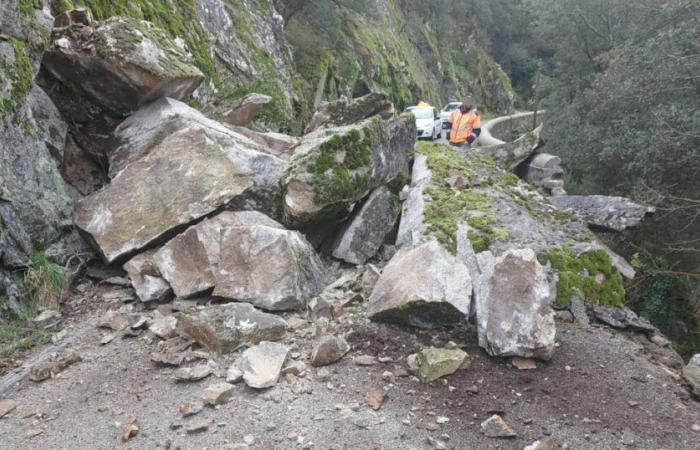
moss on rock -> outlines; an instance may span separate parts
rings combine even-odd
[[[4,120],[8,115],[17,111],[22,105],[26,96],[31,89],[34,76],[32,62],[28,45],[26,41],[16,38],[10,38],[9,41],[13,49],[14,57],[14,61],[9,61],[0,56],[0,85],[8,83],[10,87],[8,96],[4,95],[0,91],[0,118]]]
[[[613,266],[609,254],[603,249],[593,250],[577,255],[567,246],[565,245],[549,250],[544,256],[544,260],[549,262],[559,278],[557,285],[557,298],[553,306],[559,308],[569,307],[572,296],[578,296],[586,302],[597,305],[614,306],[625,306],[625,290],[621,276]]]

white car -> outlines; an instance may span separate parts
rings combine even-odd
[[[456,109],[463,103],[460,102],[451,102],[446,105],[440,113],[440,116],[442,120],[442,129],[450,129],[450,121],[449,121],[451,113]]]
[[[414,106],[406,109],[406,111],[411,113],[416,117],[417,137],[420,138],[425,138],[433,140],[442,137],[442,120],[436,109],[430,106]]]

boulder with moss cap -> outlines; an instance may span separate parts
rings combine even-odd
[[[353,125],[319,130],[306,136],[296,150],[283,180],[283,203],[285,223],[294,227],[346,216],[351,207],[375,188],[391,181],[398,176],[408,159],[408,154],[416,141],[415,121],[411,115],[403,115],[396,119],[387,122],[376,116]]]

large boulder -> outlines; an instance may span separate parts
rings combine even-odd
[[[432,240],[416,246],[405,247],[398,251],[384,269],[370,296],[367,309],[368,315],[372,320],[398,323],[423,328],[430,328],[445,324],[456,323],[469,316],[472,290],[472,283],[469,270],[465,264],[435,241]]]
[[[385,187],[380,187],[371,194],[362,206],[343,228],[339,234],[334,244],[332,253],[334,257],[353,264],[364,264],[367,260],[375,255],[395,225],[400,209],[400,202],[397,196]]]
[[[322,263],[311,246],[300,233],[284,229],[280,224],[259,212],[245,211],[241,212],[225,212],[193,226],[164,245],[154,256],[155,263],[176,294],[181,297],[193,297],[214,291],[213,295],[252,303],[259,307],[270,310],[284,310],[301,308],[323,289],[325,278]]]
[[[44,54],[40,82],[60,108],[62,115],[72,124],[72,133],[78,145],[94,158],[100,160],[105,158],[105,150],[110,148],[112,130],[127,116],[146,103],[164,96],[180,99],[188,98],[204,79],[203,73],[191,63],[191,58],[183,48],[164,31],[147,22],[129,18],[113,17],[105,21],[92,24],[86,21],[54,30],[51,43]]]
[[[478,255],[480,275],[475,285],[475,303],[479,343],[491,356],[517,356],[547,360],[552,357],[555,347],[555,331],[554,314],[550,304],[556,294],[549,281],[544,267],[540,265],[532,249],[514,249],[506,252],[498,258],[493,257],[488,251]]]
[[[430,200],[425,198],[425,189],[431,183],[432,177],[432,173],[428,167],[428,156],[424,154],[416,154],[414,160],[411,177],[411,181],[402,206],[401,218],[396,240],[396,244],[400,246],[418,243],[423,239],[426,230],[425,227],[424,216],[426,203]]]
[[[560,208],[572,211],[578,214],[592,227],[612,231],[623,231],[628,228],[637,227],[646,216],[655,212],[655,208],[635,203],[623,197],[595,195],[587,196],[559,196],[551,199],[552,203]]]
[[[253,345],[265,341],[277,341],[284,337],[287,327],[286,321],[275,315],[263,312],[258,310],[248,303],[228,303],[201,307],[194,311],[188,311],[180,315],[178,322],[178,332],[182,335],[196,341],[205,348],[214,349],[221,353],[230,353],[245,345]]]
[[[396,178],[408,160],[408,153],[413,147],[416,138],[415,121],[411,115],[403,115],[394,120],[385,121],[376,116],[353,125],[319,130],[306,136],[296,150],[283,180],[284,208],[284,219],[287,224],[296,226],[318,222],[346,215],[353,204],[361,199],[374,189]]]
[[[323,103],[318,107],[305,131],[309,133],[323,127],[329,127],[349,125],[358,122],[375,115],[379,115],[385,119],[389,119],[394,113],[394,108],[389,98],[384,93],[376,92],[372,92],[361,97],[351,99],[344,97],[338,100]]]
[[[268,154],[286,153],[290,151],[280,149],[281,143],[270,149],[270,137],[262,133],[258,133],[238,127],[230,127],[208,118],[198,111],[182,102],[171,98],[160,98],[142,108],[121,123],[114,131],[113,144],[108,152],[109,168],[110,177],[114,177],[130,163],[138,160],[149,153],[166,137],[180,130],[190,127],[202,128],[208,136],[222,146],[228,155],[250,170],[258,184],[267,186],[276,185],[279,181],[281,161]],[[276,140],[283,140],[286,145],[292,146],[296,140],[282,138],[275,134]]]
[[[162,243],[184,227],[232,203],[242,206],[248,201],[256,201],[275,189],[274,179],[281,173],[281,161],[271,156],[250,149],[236,142],[222,143],[211,136],[206,128],[193,125],[166,136],[139,159],[133,160],[114,176],[112,182],[101,190],[79,201],[75,208],[75,224],[90,235],[107,262],[123,259],[145,247]]]

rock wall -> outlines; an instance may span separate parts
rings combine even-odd
[[[61,165],[67,129],[56,108],[46,94],[33,83],[53,20],[46,10],[34,9],[32,2],[3,1],[0,7],[0,319],[6,307],[16,311],[21,298],[19,273],[30,264],[32,253],[46,248],[60,238],[71,222],[73,191],[64,181],[61,175]]]

